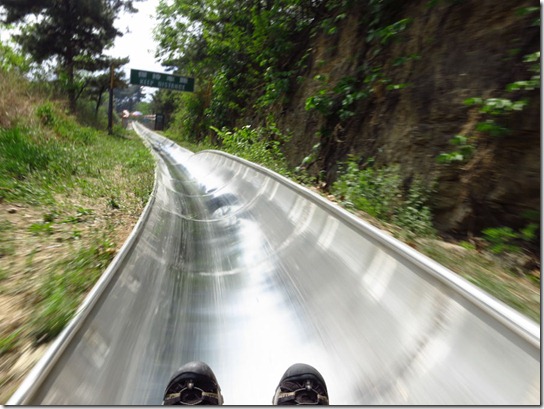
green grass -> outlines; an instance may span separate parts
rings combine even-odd
[[[68,192],[75,188],[80,188],[87,197],[115,197],[128,187],[124,184],[112,183],[111,169],[121,166],[124,170],[122,176],[126,177],[135,176],[131,182],[140,199],[146,200],[153,180],[153,160],[148,151],[136,137],[124,135],[113,137],[93,129],[79,126],[72,120],[56,110],[52,104],[46,103],[37,109],[37,114],[43,125],[39,127],[0,129],[0,199],[9,202],[20,202],[32,205],[53,205],[55,194]]]
[[[124,212],[126,208],[133,214],[142,210],[152,190],[154,177],[154,162],[151,154],[137,136],[118,128],[114,137],[94,129],[80,126],[52,103],[46,102],[36,109],[36,120],[33,125],[0,129],[0,201],[20,204],[42,210],[42,220],[29,222],[25,231],[42,242],[69,243],[62,260],[37,266],[37,250],[25,256],[25,270],[46,272],[28,300],[33,304],[33,311],[24,328],[36,344],[50,341],[59,334],[73,315],[86,294],[96,282],[114,256],[115,246],[107,237],[112,234],[115,220],[102,218],[100,222],[106,226],[100,229],[84,228],[98,217],[95,209]],[[0,257],[14,256],[11,234],[14,226],[7,221],[0,221]],[[20,334],[14,333],[0,338],[0,351],[8,351],[14,347]]]
[[[19,341],[19,338],[21,330],[19,329],[14,331],[7,335],[0,337],[0,357],[14,349],[17,345]]]
[[[37,235],[44,234],[49,235],[53,234],[54,230],[52,226],[54,224],[50,222],[46,222],[44,223],[34,223],[29,226],[29,231],[33,234]]]
[[[514,276],[495,262],[481,255],[475,250],[467,249],[462,254],[435,246],[425,244],[416,246],[418,250],[450,269],[503,302],[540,323],[540,293],[537,288],[530,280]]]
[[[114,255],[114,244],[105,237],[95,242],[92,246],[81,248],[74,254],[53,265],[49,273],[44,279],[38,290],[38,301],[29,324],[32,336],[36,343],[48,342],[58,335],[72,317],[85,295],[95,283],[112,259]]]
[[[13,233],[13,227],[12,223],[6,220],[0,220],[0,259],[5,256],[14,254]]]

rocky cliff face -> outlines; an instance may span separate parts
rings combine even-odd
[[[519,228],[528,224],[527,212],[540,212],[540,90],[508,92],[504,89],[509,83],[530,78],[529,65],[523,61],[524,56],[540,50],[540,27],[534,23],[540,11],[523,13],[529,7],[540,7],[535,1],[498,1],[490,0],[440,1],[418,0],[383,9],[379,27],[369,19],[368,2],[358,2],[337,19],[336,32],[321,34],[307,41],[311,52],[308,68],[292,91],[288,104],[280,107],[280,126],[293,134],[288,153],[290,163],[297,166],[316,143],[320,143],[318,159],[312,170],[326,169],[328,183],[334,179],[338,163],[351,154],[374,159],[377,165],[399,164],[408,182],[415,176],[437,182],[433,202],[436,227],[443,232],[477,232],[482,228],[503,225]],[[497,116],[497,121],[506,131],[499,137],[477,130],[478,124],[490,118],[476,106],[468,106],[462,102],[470,97],[518,99],[525,98],[528,102],[523,110]],[[455,149],[449,141],[456,135],[464,135],[474,150],[471,156],[460,162],[438,163],[437,156]],[[308,110],[307,100],[317,95],[331,104]],[[378,41],[369,41],[369,32],[381,36]]]

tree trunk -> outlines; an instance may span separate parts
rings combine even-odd
[[[97,101],[95,108],[95,118],[99,117],[98,116],[98,113],[100,106],[102,102],[102,96],[105,90],[105,88],[101,88],[98,96]]]
[[[73,57],[70,53],[66,57],[66,64],[65,62],[66,69],[66,73],[68,78],[67,81],[67,88],[69,103],[69,108],[72,114],[76,112],[76,104],[77,98],[75,84],[74,64]]]

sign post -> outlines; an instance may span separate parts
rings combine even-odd
[[[131,69],[130,82],[132,84],[144,86],[181,91],[194,92],[194,78],[155,72]]]
[[[110,66],[110,74],[109,93],[108,114],[108,134],[111,135],[113,134],[113,100],[114,96],[113,96],[114,74],[114,67],[113,62]]]

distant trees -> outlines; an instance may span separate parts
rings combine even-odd
[[[180,110],[189,109],[192,117],[201,123],[184,123],[185,129],[209,129],[209,124],[220,127],[234,125],[236,119],[248,111],[252,112],[268,107],[284,98],[296,80],[299,70],[304,68],[306,45],[317,16],[322,15],[330,4],[342,3],[341,1],[307,0],[177,0],[173,2],[162,1],[157,9],[158,23],[155,36],[158,43],[158,56],[165,65],[182,74],[195,76],[199,85],[192,97],[179,97]],[[193,112],[198,107],[198,116]],[[252,101],[257,102],[250,107]]]
[[[59,78],[65,85],[71,110],[75,112],[77,99],[82,92],[77,76],[79,71],[95,72],[106,69],[113,61],[104,55],[104,51],[112,46],[115,38],[122,35],[114,26],[114,21],[121,11],[135,12],[134,3],[141,0],[0,0],[0,4],[3,8],[2,18],[4,23],[20,23],[20,33],[15,35],[15,39],[37,64],[55,58],[59,67]]]
[[[142,102],[145,96],[140,85],[131,85],[123,89],[119,89],[114,90],[115,100],[115,106],[117,111],[127,110],[131,112],[135,110],[137,105]]]

